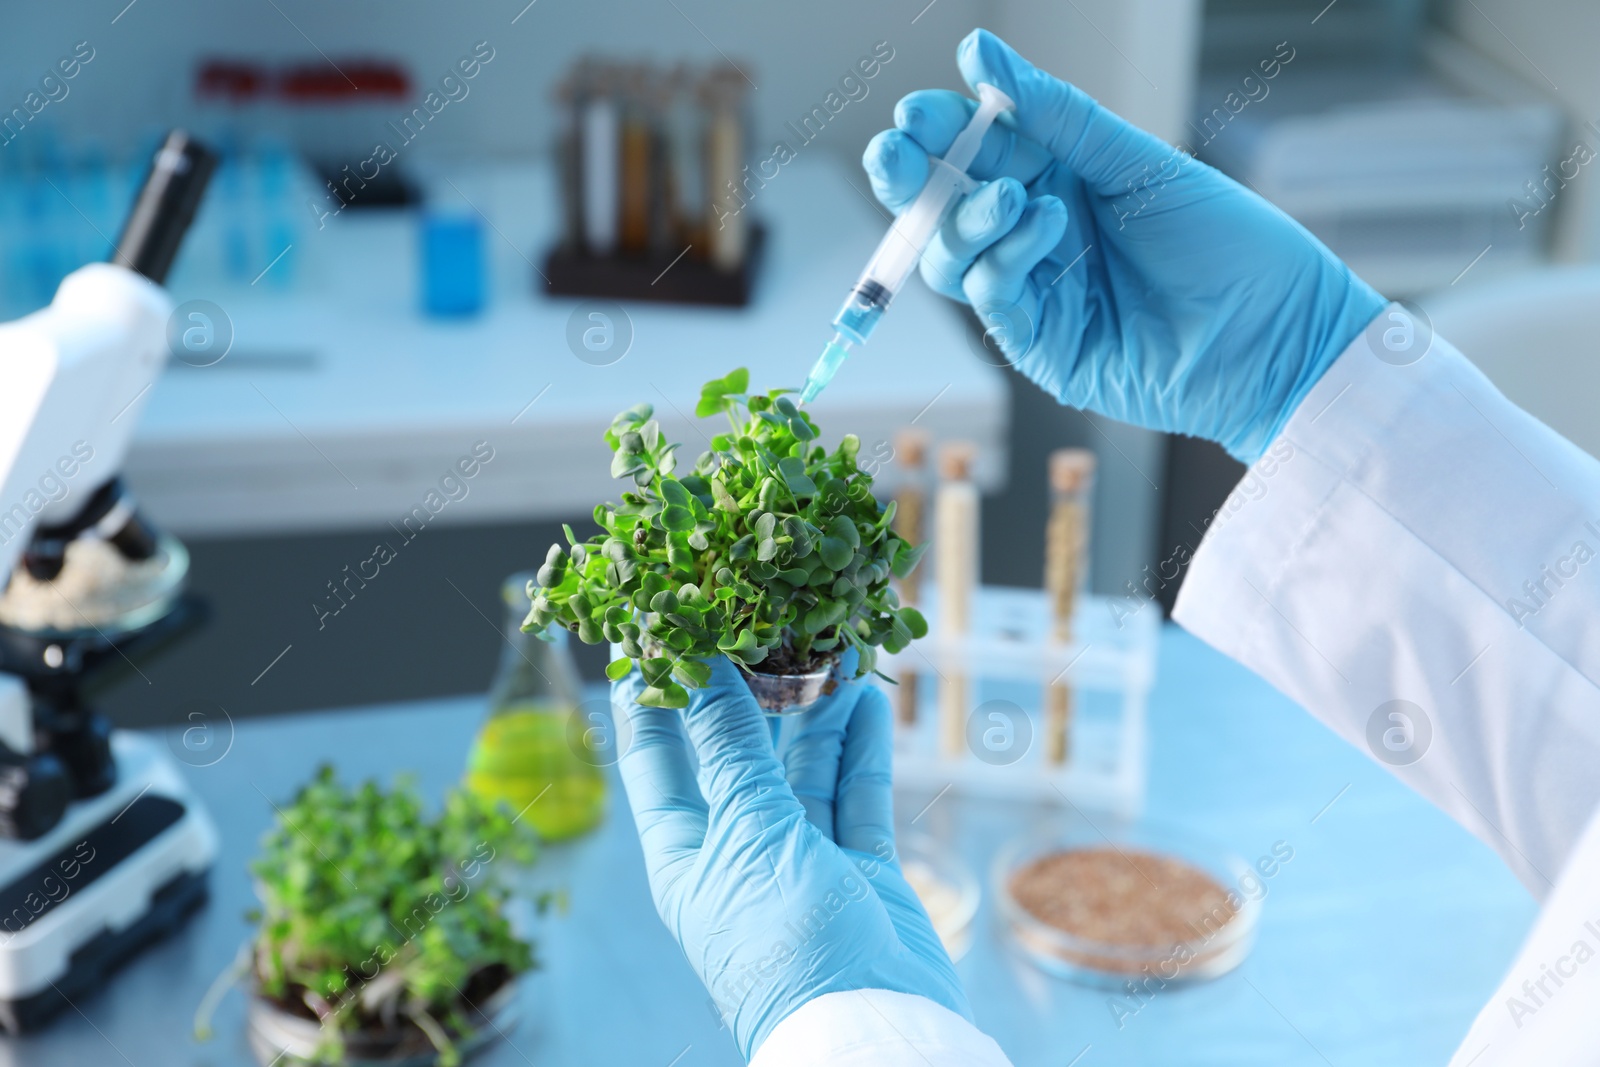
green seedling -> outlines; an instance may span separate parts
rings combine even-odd
[[[704,385],[695,415],[727,418],[728,430],[715,434],[688,474],[677,474],[677,444],[665,440],[650,405],[642,404],[617,415],[604,437],[613,452],[611,475],[632,483],[619,502],[596,506],[593,517],[601,532],[582,542],[566,527],[567,545],[553,545],[529,590],[532,606],[522,629],[538,634],[562,625],[586,643],[610,642],[623,652],[606,670],[617,681],[638,667],[643,676],[642,704],[675,709],[687,705],[688,691],[709,681],[708,657],[726,655],[747,670],[790,675],[816,669],[849,647],[859,651],[859,677],[875,670],[878,647],[896,653],[928,630],[919,612],[900,605],[889,578],[909,575],[926,547],[909,545],[890,530],[895,508],[872,495],[872,474],[858,463],[860,439],[847,434],[832,451],[818,443],[818,427],[784,389],[750,394],[744,368]]]
[[[504,910],[510,892],[490,868],[532,861],[535,837],[508,812],[457,789],[431,818],[413,784],[403,780],[391,791],[371,782],[347,789],[326,765],[279,813],[252,868],[261,905],[250,917],[258,927],[243,969],[253,975],[255,992],[283,1009],[319,1021],[323,1037],[317,1063],[344,1063],[347,1035],[413,1024],[435,1046],[445,1067],[460,1062],[456,1040],[477,1025],[471,1005],[511,978],[536,966],[532,945],[514,935]]]

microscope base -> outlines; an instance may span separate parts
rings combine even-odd
[[[119,778],[109,791],[71,805],[59,825],[33,842],[0,841],[0,1029],[12,1033],[35,1029],[77,998],[103,983],[112,971],[137,951],[175,929],[205,898],[207,877],[217,851],[217,831],[157,738],[118,730],[111,740]]]

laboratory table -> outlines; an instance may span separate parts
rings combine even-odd
[[[1011,950],[1000,930],[988,886],[990,861],[1009,838],[1064,813],[946,795],[899,797],[901,818],[917,815],[917,830],[952,842],[984,876],[986,891],[971,950],[958,965],[978,1021],[1021,1067],[1094,1067],[1099,1064],[1414,1067],[1444,1063],[1526,932],[1536,907],[1488,849],[1260,681],[1181,631],[1167,627],[1150,707],[1151,783],[1146,818],[1197,829],[1247,858],[1293,849],[1269,879],[1256,948],[1238,971],[1210,984],[1159,993],[1134,1014],[1112,1012],[1109,994],[1048,978]],[[241,914],[252,902],[246,866],[274,812],[320,762],[332,760],[347,779],[414,771],[422,788],[435,793],[456,781],[484,706],[481,696],[238,722],[222,761],[186,772],[223,830],[211,901],[183,931],[125,967],[111,987],[83,998],[40,1035],[0,1041],[0,1067],[127,1063],[131,1067],[220,1067],[251,1062],[242,1032],[243,998],[232,993],[217,1014],[215,1038],[201,1045],[189,1034],[193,1010],[210,981],[229,963],[248,931]],[[526,986],[526,1020],[478,1061],[486,1067],[563,1064],[689,1067],[740,1062],[700,985],[654,914],[632,825],[619,792],[602,827],[585,841],[550,849],[532,878],[570,891],[570,909],[538,930],[545,969]]]

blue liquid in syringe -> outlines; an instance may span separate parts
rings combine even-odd
[[[865,343],[884,313],[885,306],[850,299],[833,322],[837,332],[834,338],[827,344],[809,374],[801,393],[801,403],[808,403],[814,400],[831,382],[848,357],[852,344]]]

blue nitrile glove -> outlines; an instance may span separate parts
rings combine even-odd
[[[838,991],[878,989],[921,995],[971,1019],[965,993],[924,909],[902,876],[894,846],[890,776],[892,728],[888,704],[878,689],[849,682],[792,725],[798,733],[784,745],[787,765],[775,753],[772,729],[734,665],[718,657],[710,686],[690,691],[690,704],[681,712],[638,705],[639,671],[612,686],[615,713],[631,717],[632,737],[618,765],[640,837],[656,909],[706,987],[748,1059],[777,1024],[812,998]]]
[[[991,83],[1014,99],[1014,117],[992,127],[968,173],[988,182],[959,205],[922,261],[922,276],[934,290],[972,304],[1006,358],[1059,401],[1143,426],[1214,439],[1246,463],[1258,457],[1335,358],[1383,308],[1386,302],[1298,224],[1243,186],[1112,114],[1080,90],[1038,70],[988,31],[977,30],[958,46],[958,66],[967,84]],[[973,112],[974,101],[953,91],[918,91],[899,101],[894,128],[874,137],[863,160],[878,199],[896,212],[912,201],[927,179],[929,153],[942,156]]]

